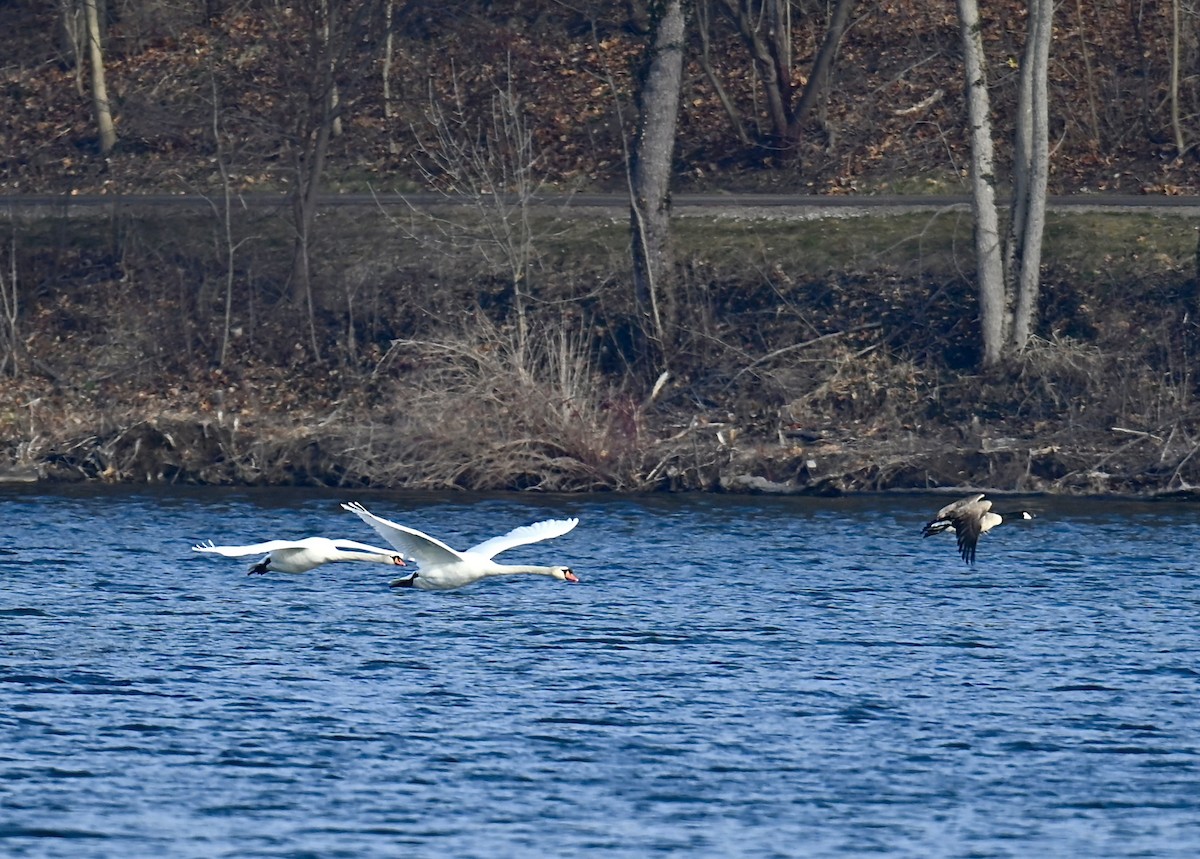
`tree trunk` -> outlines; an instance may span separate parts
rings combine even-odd
[[[723,7],[726,14],[735,24],[749,50],[762,84],[775,136],[781,139],[786,137],[789,129],[792,92],[790,65],[785,68],[781,66],[782,59],[777,52],[780,42],[775,33],[764,35],[762,25],[765,10],[752,8],[754,0],[723,0]],[[771,20],[778,20],[780,16],[774,13]],[[777,5],[778,0],[763,0]]]
[[[310,242],[327,151],[332,129],[332,108],[327,94],[325,104],[319,116],[317,126],[306,145],[298,152],[296,169],[297,185],[293,200],[296,235],[293,263],[293,299],[298,303],[305,303],[311,312],[313,304],[311,290],[310,263]]]
[[[837,51],[850,19],[855,0],[835,0],[826,32],[805,86],[796,101],[797,87],[793,85],[793,69],[791,4],[786,0],[721,0],[723,12],[736,26],[750,53],[761,81],[775,137],[782,141],[794,142],[799,138],[802,125],[826,87]]]
[[[292,302],[308,309],[310,336],[315,355],[316,344],[311,272],[311,243],[316,212],[330,140],[334,136],[340,111],[337,101],[336,76],[361,24],[365,21],[370,3],[348,4],[326,0],[311,0],[304,8],[312,25],[302,62],[312,75],[301,81],[298,93],[302,106],[297,110],[294,140],[295,188],[293,192],[293,205],[295,236],[291,292]]]
[[[87,95],[84,83],[84,68],[87,62],[85,55],[87,51],[87,37],[86,14],[82,4],[76,0],[59,0],[63,26],[63,34],[73,59],[73,75],[76,92],[81,98]]]
[[[796,142],[800,136],[801,127],[818,98],[825,90],[836,53],[849,22],[850,16],[855,0],[837,0],[825,36],[814,63],[808,82],[794,111],[789,124],[788,138]]]
[[[712,0],[699,0],[695,3],[696,25],[700,40],[700,52],[698,61],[710,85],[718,98],[735,133],[742,144],[749,144],[751,140],[745,129],[734,103],[718,77],[711,61]]]
[[[631,233],[634,289],[638,308],[649,328],[660,361],[670,352],[675,312],[673,258],[670,239],[670,202],[669,191],[682,79],[685,23],[681,0],[665,0],[658,11],[649,61],[640,93],[640,115],[631,168]]]
[[[963,46],[966,77],[966,89],[971,145],[971,180],[982,347],[982,362],[985,367],[997,364],[1002,356],[1005,335],[1006,292],[998,215],[995,200],[994,152],[990,121],[990,100],[988,95],[982,35],[977,0],[957,0]]]
[[[1171,126],[1177,157],[1182,158],[1187,149],[1182,128],[1179,91],[1181,56],[1181,25],[1180,0],[1172,0],[1171,7],[1172,16],[1168,95]]]
[[[0,266],[0,315],[3,321],[3,330],[0,335],[0,373],[8,372],[14,378],[20,375],[19,353],[24,339],[20,336],[19,323],[21,315],[18,286],[18,277],[16,235],[14,231],[8,252],[8,276]]]
[[[1014,251],[1012,255],[1015,269],[1010,276],[1016,298],[1011,333],[1011,347],[1018,352],[1025,348],[1031,334],[1040,287],[1040,263],[1045,221],[1045,208],[1048,179],[1049,143],[1048,120],[1048,56],[1051,39],[1054,0],[1030,0],[1029,30],[1022,63],[1022,82],[1018,112],[1018,127],[1022,156],[1014,165],[1013,236]]]
[[[100,150],[102,154],[107,154],[113,149],[117,140],[107,90],[101,40],[100,26],[96,0],[84,0],[86,19],[86,28],[90,62],[92,96],[98,129]]]
[[[390,80],[392,71],[394,52],[394,41],[393,24],[395,0],[385,0],[384,36],[385,40],[381,71],[382,76],[383,113],[384,117],[389,120],[393,118],[394,114]]]

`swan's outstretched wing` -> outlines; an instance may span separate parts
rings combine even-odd
[[[579,523],[577,518],[561,520],[546,520],[519,527],[504,535],[492,538],[469,549],[467,553],[481,555],[489,559],[503,552],[518,546],[562,536],[572,530]]]
[[[358,502],[350,502],[342,505],[343,509],[353,512],[404,555],[423,566],[429,566],[456,562],[462,560],[461,554],[440,541],[421,532],[379,517],[369,512]]]
[[[287,540],[281,539],[243,546],[216,546],[210,541],[194,546],[194,551],[218,554],[227,557],[239,557],[265,554],[278,551],[311,549],[326,547],[346,551],[355,551],[381,555],[390,555],[397,554],[394,549],[386,549],[351,540],[340,539],[328,540],[324,538],[307,538],[300,540]]]
[[[193,551],[219,554],[225,557],[239,557],[264,554],[279,550],[304,548],[305,544],[299,541],[283,540],[273,540],[265,542],[243,546],[216,546],[210,541],[193,546]]]
[[[341,539],[335,539],[331,541],[334,548],[345,551],[356,551],[382,555],[396,555],[401,553],[392,548],[387,549],[362,543],[357,541]]]

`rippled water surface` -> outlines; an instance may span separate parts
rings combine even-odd
[[[358,496],[371,510],[465,546],[535,519],[577,514],[582,524],[566,537],[509,552],[501,560],[570,564],[583,580],[577,586],[532,576],[493,581],[448,593],[390,590],[385,565],[339,563],[301,575],[246,576],[247,561],[197,556],[188,547],[203,538],[229,544],[318,534],[381,542],[337,502],[353,497],[319,492],[22,490],[0,491],[0,855],[116,857],[650,856],[1189,857],[1200,855],[1200,582],[1193,553],[1200,537],[1200,507],[1028,500],[1039,517],[984,537],[975,569],[960,563],[951,538],[920,539],[919,526],[946,498],[934,496],[824,500],[576,497]]]

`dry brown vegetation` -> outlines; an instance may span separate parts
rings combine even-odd
[[[424,210],[327,208],[312,233],[312,308],[296,301],[291,280],[294,233],[288,208],[224,208],[222,190],[288,189],[295,177],[294,80],[304,60],[283,6],[215,4],[211,19],[131,1],[115,4],[109,52],[122,143],[107,160],[95,157],[87,108],[53,39],[53,10],[19,2],[0,98],[11,121],[0,128],[0,184],[9,192],[204,192],[213,204],[194,211],[143,207],[10,215],[0,256],[0,455],[28,472],[51,478],[568,490],[706,489],[835,491],[975,483],[1026,491],[1187,491],[1200,481],[1200,412],[1196,407],[1196,231],[1183,217],[1072,215],[1051,218],[1037,341],[999,372],[979,376],[968,220],[960,210],[829,221],[677,219],[682,315],[667,383],[637,349],[640,325],[628,286],[627,229],[620,216],[590,219],[504,201],[476,186],[473,207]],[[344,189],[449,187],[455,165],[496,156],[477,136],[446,134],[448,110],[462,108],[469,133],[513,92],[532,138],[530,152],[507,166],[536,167],[524,187],[620,188],[639,35],[617,3],[567,6],[513,0],[450,15],[449,4],[403,3],[392,119],[380,107],[376,41],[367,40],[339,83],[346,129],[330,146],[329,185]],[[782,150],[764,129],[749,65],[731,30],[713,39],[714,68],[743,115],[746,140],[739,139],[706,74],[694,63],[680,129],[677,187],[861,192],[958,190],[964,156],[952,3],[865,4],[848,35],[829,96],[800,143]],[[1196,192],[1196,155],[1175,152],[1162,114],[1164,13],[1105,2],[1061,10],[1054,57],[1057,113],[1054,191]],[[1009,106],[1008,57],[1019,55],[1020,4],[997,4],[991,34],[1001,129]],[[814,10],[797,27],[798,54],[811,53],[823,21]]]
[[[304,40],[314,2],[166,4],[156,0],[115,0],[110,4],[106,48],[121,143],[108,159],[96,159],[88,98],[80,97],[56,4],[17,0],[6,7],[0,100],[7,121],[0,129],[0,186],[7,191],[85,193],[219,191],[214,109],[224,158],[239,190],[284,188],[294,181],[297,123],[308,108],[311,64]],[[536,0],[452,3],[397,0],[389,103],[385,105],[380,73],[384,46],[379,20],[368,20],[337,76],[345,132],[331,143],[329,173],[334,188],[411,188],[421,180],[419,142],[432,95],[440,105],[460,102],[469,116],[485,115],[496,93],[513,90],[520,98],[538,145],[542,174],[561,186],[624,188],[623,136],[633,119],[635,75],[645,39],[634,11],[644,3]],[[705,74],[693,15],[689,68],[679,133],[676,188],[761,188],[843,193],[959,188],[966,158],[957,20],[952,0],[860,3],[838,54],[833,80],[800,140],[783,148],[771,135],[754,66],[734,25],[720,14],[712,16],[709,55],[713,76]],[[1172,5],[1103,1],[1065,5],[1058,11],[1050,73],[1054,153],[1050,192],[1196,193],[1195,157],[1178,159],[1169,112]],[[1024,24],[1022,0],[999,0],[983,10],[998,135],[1007,142]],[[1182,0],[1180,105],[1192,143],[1199,133],[1200,81],[1195,74],[1198,46],[1195,3]],[[826,26],[825,4],[794,2],[795,83],[801,84]]]
[[[624,227],[577,219],[546,222],[525,346],[517,335],[508,282],[479,259],[473,266],[430,245],[414,251],[413,232],[378,213],[332,211],[319,278],[315,361],[306,316],[253,275],[287,263],[284,223],[258,216],[238,228],[254,238],[241,253],[227,361],[219,362],[226,337],[219,232],[204,216],[170,220],[123,210],[120,216],[72,220],[65,242],[60,221],[22,221],[17,268],[44,283],[18,324],[21,346],[4,382],[0,420],[7,458],[53,477],[197,482],[312,483],[424,488],[579,490],[713,489],[834,491],[974,483],[1030,491],[1181,491],[1200,481],[1194,367],[1193,229],[1180,219],[1072,215],[1054,219],[1043,334],[1018,361],[984,377],[976,373],[971,283],[961,273],[967,225],[960,214],[898,216],[847,221],[754,221],[735,227],[685,218],[678,235],[690,262],[683,274],[687,308],[672,378],[651,397],[655,377],[630,348],[635,320],[617,269]],[[1110,255],[1099,263],[1078,233],[1103,233]],[[157,237],[165,228],[178,236],[166,256]],[[853,270],[838,266],[853,245]]]

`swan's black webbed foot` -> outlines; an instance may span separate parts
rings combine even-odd
[[[269,558],[263,560],[249,569],[247,575],[262,575],[268,573]]]
[[[414,572],[413,574],[404,578],[394,580],[390,583],[390,587],[397,588],[410,588],[415,587],[415,581],[418,574]]]

